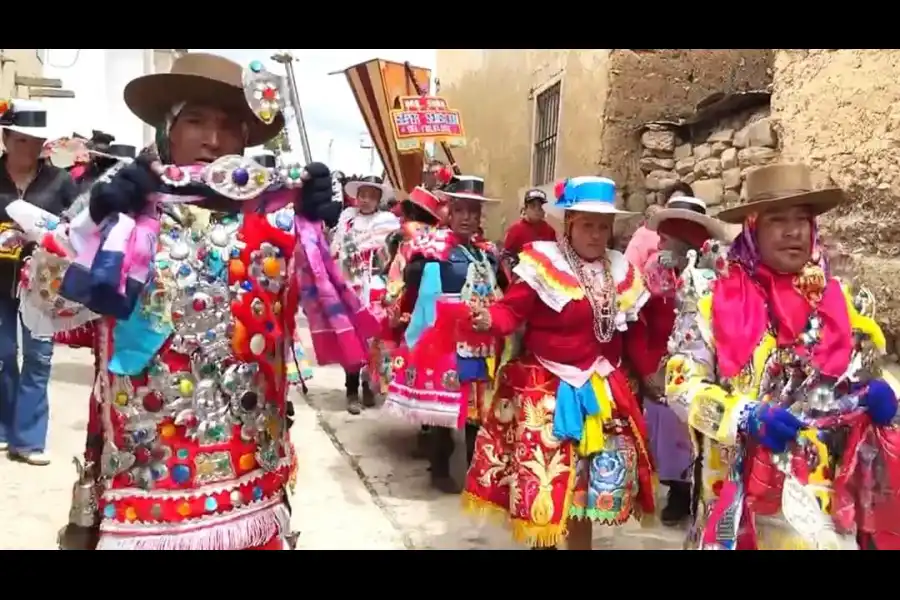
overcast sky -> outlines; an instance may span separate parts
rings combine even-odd
[[[349,173],[381,175],[382,167],[376,153],[374,167],[370,170],[370,152],[360,148],[360,138],[366,129],[355,100],[344,76],[327,74],[375,58],[379,58],[401,62],[410,61],[413,65],[434,69],[436,49],[292,49],[295,59],[294,69],[313,159],[328,162],[330,167]],[[261,60],[272,72],[283,74],[283,66],[269,59],[276,49],[191,49],[191,51],[220,54],[246,66],[253,60]],[[289,125],[290,140],[298,162],[302,162],[298,130],[292,121]]]

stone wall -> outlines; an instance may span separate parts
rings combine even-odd
[[[782,153],[787,159],[805,162],[818,172],[821,184],[834,183],[849,194],[849,203],[822,218],[821,223],[826,240],[832,244],[835,253],[846,258],[853,275],[875,294],[878,304],[877,317],[887,334],[894,353],[900,350],[896,341],[900,336],[900,160],[900,50],[889,49],[809,50],[778,50],[775,57],[772,113],[777,123]]]
[[[629,210],[642,211],[649,205],[662,203],[662,191],[679,180],[692,186],[696,197],[703,199],[713,212],[739,202],[746,174],[753,169],[773,161],[778,155],[778,137],[766,106],[725,117],[713,123],[692,129],[671,127],[660,124],[651,124],[641,136],[642,152],[640,166],[644,176],[644,194],[633,194],[628,198]]]

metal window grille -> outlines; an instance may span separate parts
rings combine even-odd
[[[537,186],[543,185],[553,181],[555,174],[559,117],[561,83],[558,82],[538,95],[536,99],[536,111],[533,157],[533,166],[532,185]]]

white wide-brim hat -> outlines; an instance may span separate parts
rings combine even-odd
[[[667,201],[665,206],[648,219],[646,228],[656,231],[661,223],[667,220],[679,219],[694,222],[705,228],[712,238],[722,241],[729,241],[734,237],[729,235],[722,221],[708,215],[706,203],[702,199],[686,196],[676,196]]]
[[[33,100],[15,99],[10,102],[8,109],[0,115],[0,127],[24,135],[44,140],[55,137],[47,125],[47,111],[43,103]]]
[[[356,198],[361,187],[369,187],[379,189],[382,194],[381,201],[386,201],[393,197],[394,191],[392,187],[388,184],[380,182],[377,178],[372,177],[359,181],[350,181],[344,186],[344,190],[349,197]]]
[[[616,190],[616,185],[614,181],[608,178],[593,176],[582,176],[568,179],[556,185],[557,202],[544,206],[546,212],[558,218],[562,219],[568,211],[602,214],[609,214],[617,216],[634,216],[639,214],[619,209],[615,206]]]

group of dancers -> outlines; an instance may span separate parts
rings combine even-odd
[[[298,366],[297,318],[306,315],[318,364],[340,364],[346,371],[347,410],[356,415],[384,395],[383,411],[424,427],[434,487],[461,495],[468,510],[502,515],[518,539],[536,549],[591,549],[592,527],[647,519],[657,513],[655,484],[660,476],[680,495],[673,518],[691,518],[685,547],[701,549],[898,548],[897,384],[882,369],[885,338],[873,318],[874,299],[831,275],[816,226],[817,216],[842,204],[840,189],[812,190],[810,171],[800,164],[774,164],[747,174],[745,202],[712,216],[693,194],[673,195],[644,225],[658,236],[657,247],[639,261],[609,248],[615,220],[634,216],[616,207],[616,183],[604,177],[574,177],[558,183],[553,195],[529,193],[517,246],[504,254],[482,236],[485,180],[430,163],[420,185],[391,209],[385,201],[392,190],[376,177],[349,182],[340,192],[354,198],[353,208],[334,201],[334,177],[323,163],[273,168],[243,157],[244,149],[272,139],[283,127],[279,81],[256,61],[246,68],[214,55],[191,53],[176,59],[171,73],[139,77],[125,88],[125,102],[135,115],[158,130],[157,143],[94,181],[63,219],[19,199],[7,206],[7,214],[35,248],[24,270],[19,297],[21,318],[34,334],[93,349],[95,369],[85,453],[61,547],[100,549],[286,549],[292,547],[289,498],[297,461],[290,436],[289,365]],[[667,472],[652,425],[663,418],[690,453]],[[469,471],[462,486],[451,477],[450,458],[459,439],[465,439]],[[176,218],[186,206],[210,210],[201,224]],[[545,209],[562,224],[558,237],[537,224]],[[722,223],[738,224],[742,232],[732,241]]]

